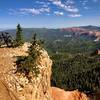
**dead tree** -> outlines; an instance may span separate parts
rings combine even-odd
[[[10,36],[8,32],[2,32],[0,36],[0,44],[2,45],[6,45],[7,47],[11,47],[13,42],[13,40],[11,36],[11,34]]]

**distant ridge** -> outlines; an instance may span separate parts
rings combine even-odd
[[[64,28],[63,31],[70,32],[71,32],[77,35],[87,35],[96,37],[97,38],[93,41],[99,41],[100,39],[100,27],[96,26],[88,25],[90,26],[86,26],[74,27],[68,28]]]
[[[56,36],[58,37],[56,38],[59,38],[68,34],[74,35],[72,34],[73,32],[75,36],[76,35],[80,36],[83,35],[86,37],[87,36],[94,40],[95,41],[99,41],[100,39],[100,27],[99,26],[95,26],[89,25],[88,26],[84,26],[74,27],[66,28],[68,27],[64,28],[53,29],[45,28],[23,28],[23,30],[24,36],[26,40],[30,40],[33,34],[36,33],[38,33],[36,34],[40,37],[39,38],[45,39],[43,40],[48,40],[50,37],[51,39]],[[12,34],[12,36],[15,36],[16,29],[4,29],[6,30],[2,29],[0,30],[7,32],[8,32]]]
[[[87,26],[80,26],[80,28],[88,29],[93,30],[99,30],[100,32],[100,26],[95,26],[89,25]]]

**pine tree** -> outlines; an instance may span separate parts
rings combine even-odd
[[[24,44],[24,41],[22,31],[20,24],[17,25],[16,37],[15,42],[15,46],[20,46]]]
[[[36,56],[36,57],[41,54],[38,54],[39,52],[42,48],[43,41],[37,39],[37,36],[36,33],[33,35],[32,42],[31,43],[32,45],[30,46],[28,54],[29,53],[29,55],[31,55],[32,56],[33,54],[35,54],[34,56]],[[36,53],[33,52],[36,52]],[[36,54],[37,54],[37,55]]]
[[[37,40],[36,35],[35,33],[34,35],[31,43],[31,47],[30,45],[28,52],[29,55],[26,57],[20,57],[18,58],[16,63],[17,65],[17,71],[23,73],[25,73],[25,75],[29,75],[30,72],[35,76],[37,77],[39,73],[39,69],[37,64],[37,60],[38,58],[41,54],[42,47],[41,44],[44,43],[40,40]]]

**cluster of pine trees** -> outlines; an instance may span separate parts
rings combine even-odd
[[[17,61],[16,62],[17,68],[16,72],[24,73],[25,75],[29,77],[29,74],[32,73],[32,75],[36,76],[37,77],[39,73],[39,69],[37,64],[36,62],[37,58],[42,54],[40,52],[42,48],[42,45],[40,44],[44,43],[42,41],[37,39],[36,35],[35,33],[32,39],[32,42],[29,44],[31,44],[28,51],[28,56],[23,56],[17,57]],[[23,32],[21,27],[19,23],[17,26],[15,39],[12,39],[11,35],[9,33],[5,33],[7,32],[1,34],[0,38],[1,42],[0,40],[1,47],[3,43],[4,45],[5,43],[6,47],[11,47],[15,48],[23,45],[25,41],[24,42]]]
[[[100,88],[100,62],[97,58],[97,57],[90,56],[86,56],[82,54],[83,55],[77,55],[68,59],[64,60],[60,59],[58,60],[54,59],[54,62],[52,72],[52,79],[51,81],[53,86],[56,86],[62,88],[66,90],[73,90],[78,89],[85,92],[94,92]],[[98,57],[99,59],[100,57],[100,56]]]

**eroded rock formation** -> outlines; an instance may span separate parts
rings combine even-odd
[[[61,89],[53,87],[52,88],[52,94],[53,100],[90,100],[87,96],[87,95],[83,93],[78,91],[79,90],[71,91],[65,91]]]
[[[37,78],[33,76],[31,80],[31,81],[24,75],[19,73],[15,73],[16,67],[14,62],[16,61],[16,56],[27,56],[27,52],[29,44],[25,43],[23,47],[17,48],[0,48],[0,82],[0,100],[88,100],[87,96],[83,93],[76,91],[69,92],[65,92],[64,90],[58,88],[52,87],[50,86],[50,82],[51,70],[52,62],[49,56],[48,57],[48,53],[44,50],[41,51],[41,55],[38,59],[37,63],[40,70],[40,73],[38,77]]]
[[[19,100],[52,100],[50,90],[50,82],[51,70],[52,62],[49,57],[46,51],[44,50],[41,51],[41,55],[38,59],[37,64],[38,62],[38,66],[40,70],[40,73],[38,77],[34,77],[34,75],[31,80],[31,82],[25,75],[18,73],[14,73],[16,69],[16,66],[14,66],[14,61],[16,60],[16,56],[20,56],[25,55],[27,56],[27,53],[26,52],[28,49],[27,45],[23,45],[25,46],[21,48],[11,49],[13,48],[5,48],[7,49],[1,48],[2,53],[1,54],[0,60],[1,60],[0,68],[2,65],[2,69],[1,74],[2,75],[1,80],[5,82],[7,86],[9,91],[12,91],[13,94],[13,91],[15,95],[15,92]],[[4,69],[3,71],[3,67],[7,67]],[[2,59],[3,57],[3,61]],[[8,62],[8,66],[7,64]]]

